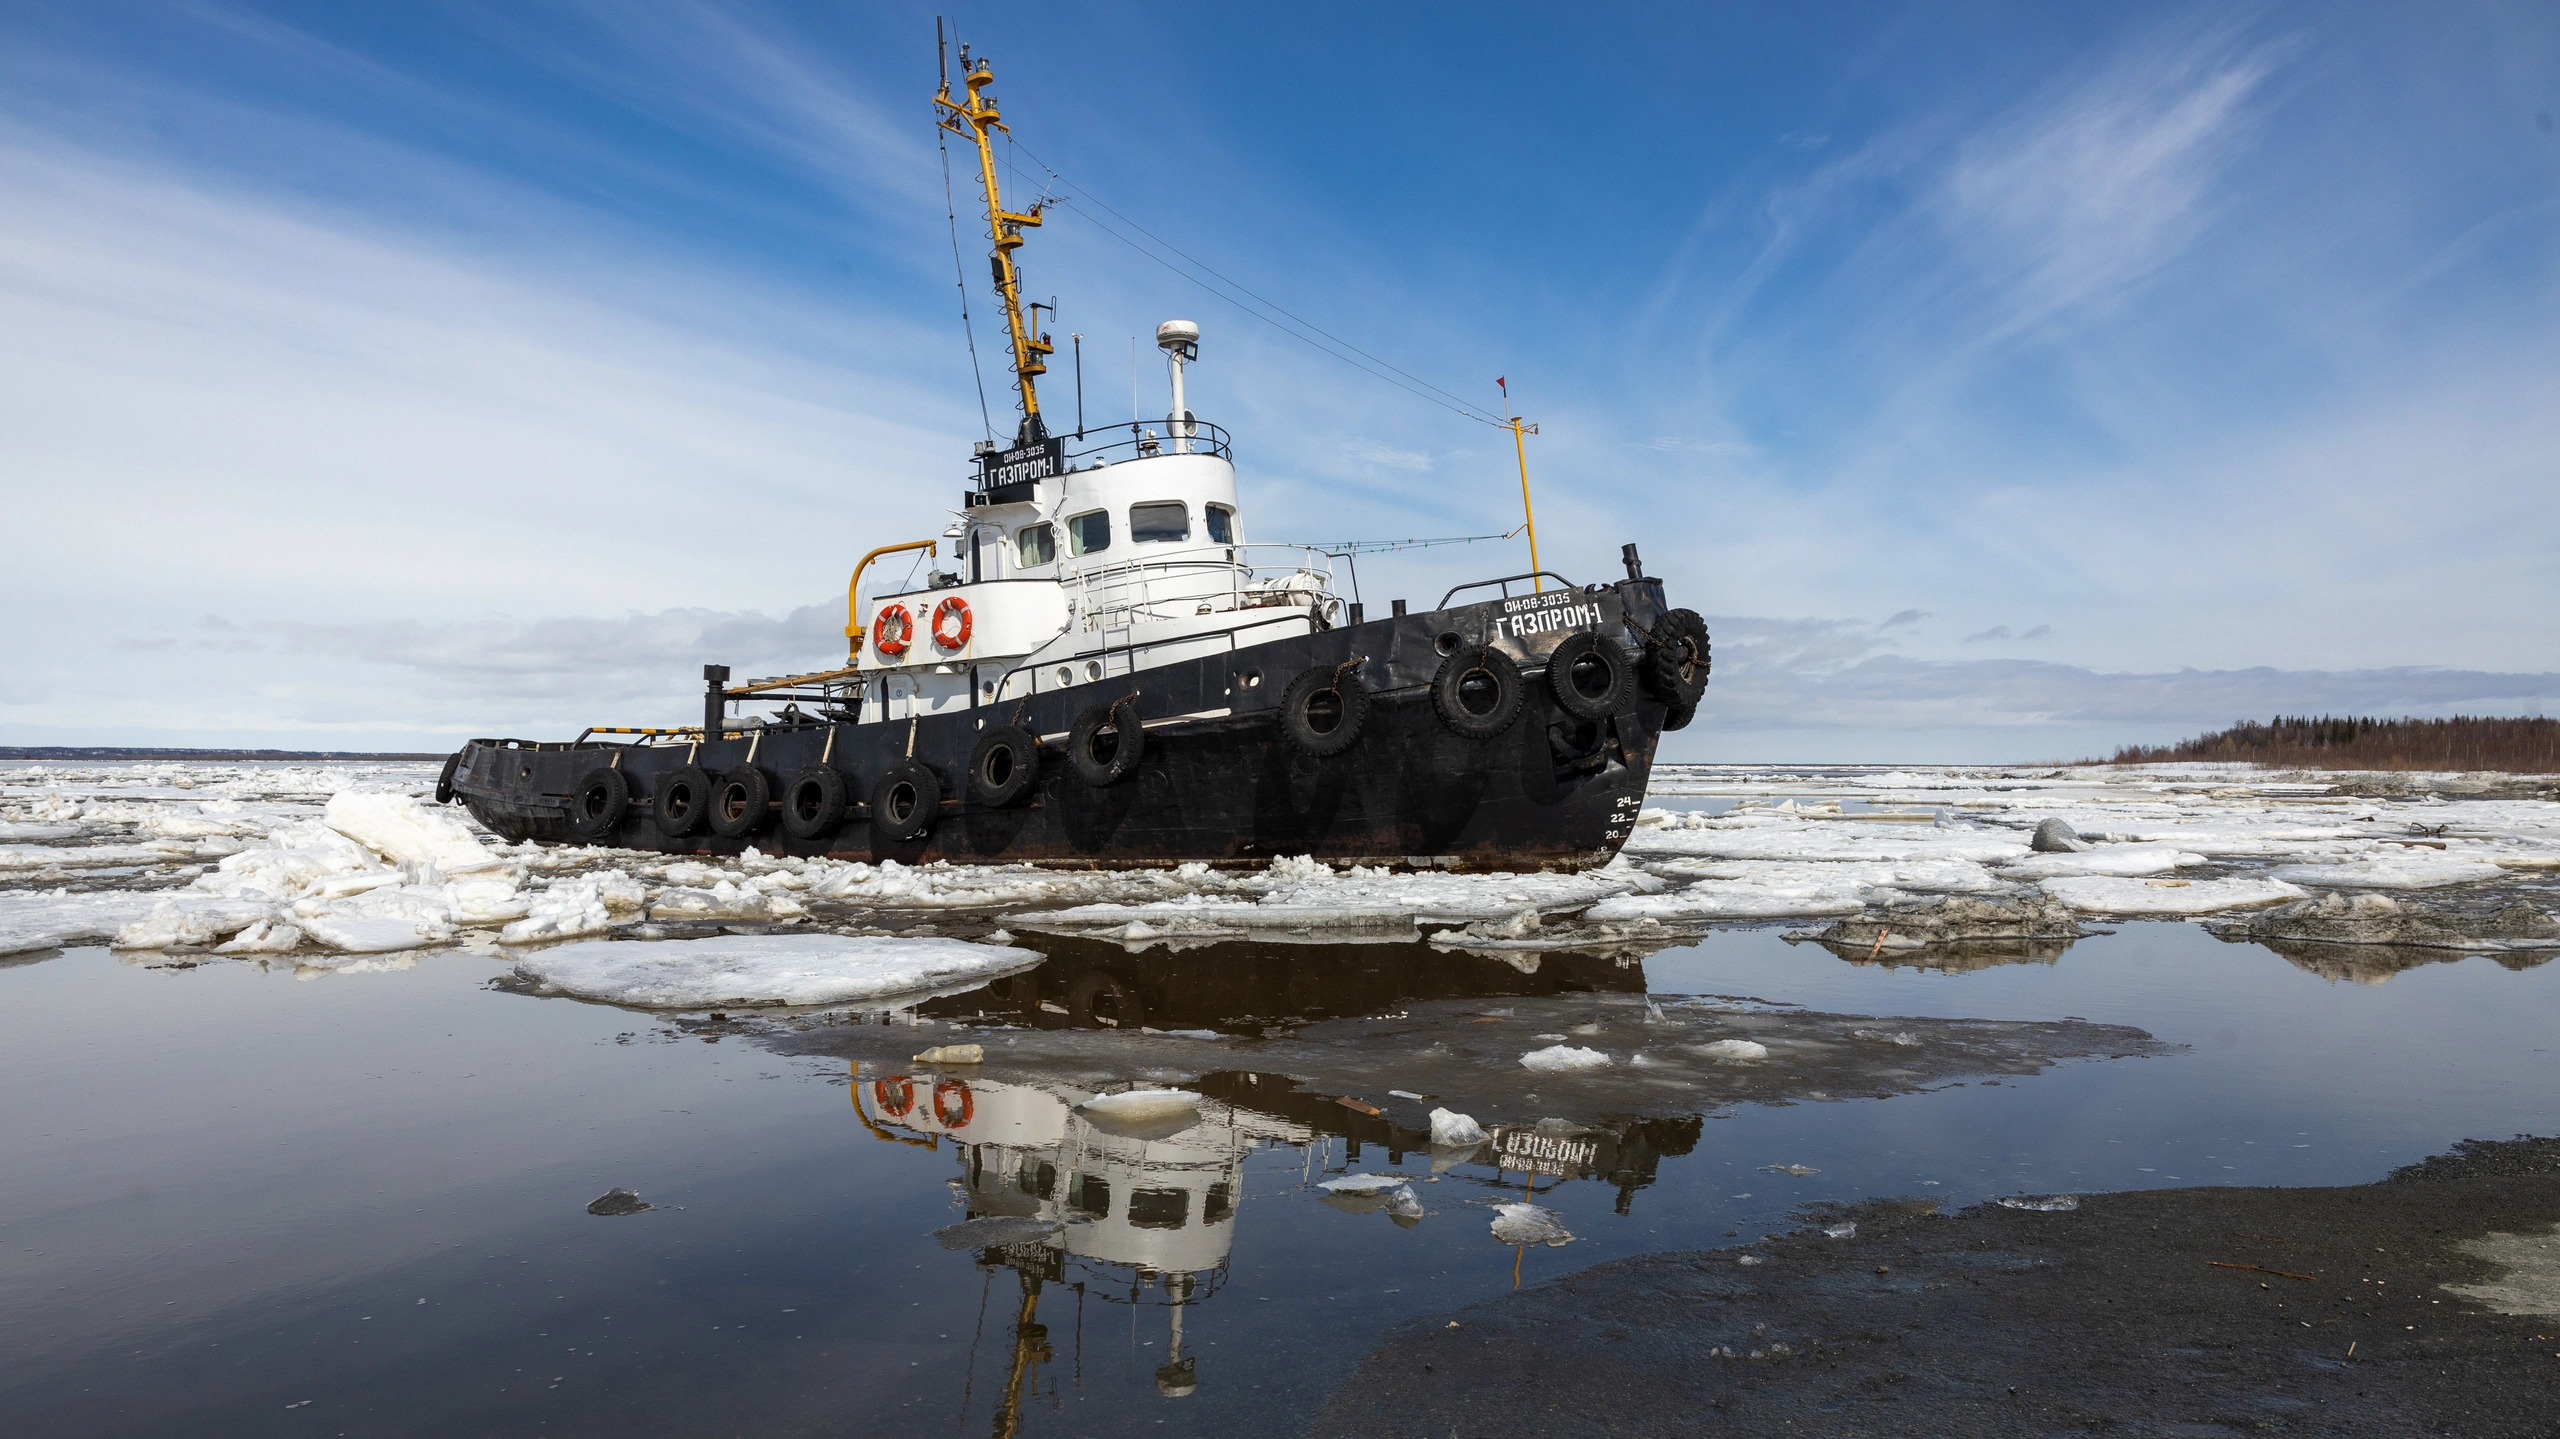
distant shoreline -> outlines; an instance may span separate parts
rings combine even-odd
[[[259,749],[90,747],[0,747],[0,760],[93,761],[290,761],[305,762],[438,761],[448,757],[443,753],[335,752]]]

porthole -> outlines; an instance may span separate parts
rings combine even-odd
[[[1074,682],[1073,668],[1066,666],[1060,666],[1056,672],[1056,677],[1059,684],[1068,686]]]
[[[1087,678],[1091,680],[1099,680],[1102,676],[1103,670],[1100,661],[1088,661],[1085,667]]]
[[[1435,638],[1435,649],[1442,656],[1449,655],[1459,648],[1462,642],[1461,636],[1456,631],[1444,631]]]

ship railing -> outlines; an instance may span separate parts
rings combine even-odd
[[[1217,425],[1195,419],[1177,423],[1164,420],[1136,421],[1124,426],[1098,427],[1065,435],[1065,459],[1070,469],[1092,468],[1096,462],[1111,464],[1177,453],[1214,456],[1232,461],[1229,435]]]
[[[1327,615],[1340,607],[1334,584],[1333,556],[1324,551],[1296,545],[1266,544],[1222,546],[1159,559],[1138,559],[1084,568],[1065,577],[1076,614],[1086,629],[1122,628],[1131,624],[1192,617],[1202,614],[1286,607],[1308,608]]]

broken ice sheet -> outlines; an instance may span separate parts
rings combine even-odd
[[[518,972],[544,985],[576,996],[635,1006],[689,1008],[717,1005],[808,1005],[871,1001],[937,992],[1017,973],[1041,962],[1037,952],[949,939],[815,934],[724,935],[652,942],[580,940],[528,953],[518,960]]]
[[[1495,1215],[1490,1225],[1491,1237],[1503,1244],[1517,1246],[1534,1245],[1559,1246],[1571,1242],[1574,1236],[1565,1228],[1561,1214],[1552,1209],[1528,1203],[1506,1203],[1495,1206]]]

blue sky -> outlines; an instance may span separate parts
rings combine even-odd
[[[1208,294],[1113,233],[1135,223],[1331,333],[1482,406],[1503,374],[1530,419],[1544,559],[1567,574],[1607,574],[1626,539],[1718,630],[1718,685],[1674,758],[2029,760],[2086,754],[2276,710],[2533,712],[2560,689],[2560,11],[2518,6],[1287,7],[974,6],[947,13],[995,65],[1025,184],[1075,187],[1023,255],[1027,280],[1085,340],[1087,413],[1126,418],[1130,339],[1177,315],[1205,328],[1192,407],[1233,432],[1255,536],[1306,540],[1496,533],[1518,522],[1507,436],[1355,371]],[[934,129],[932,8],[621,3],[588,5],[19,5],[0,10],[0,442],[22,623],[0,642],[0,742],[445,747],[458,737],[676,719],[704,659],[762,672],[831,658],[844,570],[871,545],[939,531],[982,421],[962,336]],[[1383,556],[1361,567],[1372,601],[1522,567],[1516,544]],[[1139,404],[1162,409],[1160,369],[1144,364]]]

